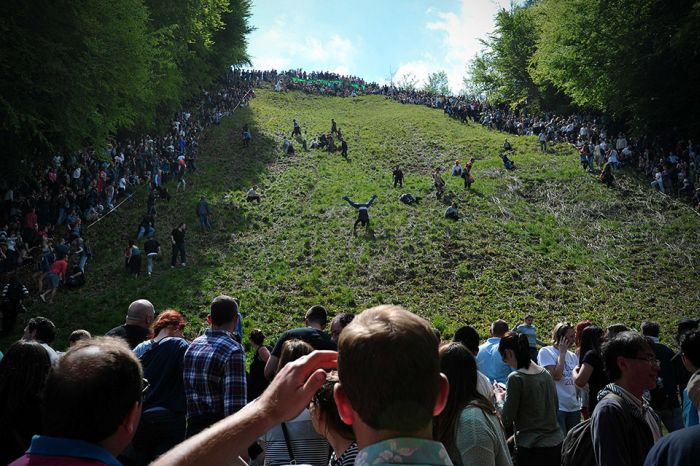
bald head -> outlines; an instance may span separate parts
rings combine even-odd
[[[149,301],[144,299],[140,299],[131,303],[128,309],[126,320],[126,324],[137,325],[147,328],[149,328],[155,318],[155,312],[153,304]]]

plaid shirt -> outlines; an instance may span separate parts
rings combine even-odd
[[[207,329],[204,335],[197,338],[191,343],[184,356],[184,381],[187,404],[187,418],[199,415],[215,414],[227,416],[241,409],[247,402],[245,353],[243,347],[233,339],[232,334],[224,330],[217,330]]]

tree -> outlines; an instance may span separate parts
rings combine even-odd
[[[406,72],[397,80],[396,86],[400,89],[407,91],[413,91],[417,89],[418,80],[413,72]]]
[[[450,95],[449,83],[447,74],[444,70],[437,72],[429,74],[424,85],[423,90],[434,94],[446,95]]]
[[[658,0],[544,0],[536,6],[541,17],[540,34],[533,60],[533,76],[540,81],[546,80],[571,97],[576,104],[596,109],[624,121],[641,131],[651,128],[689,134],[697,133],[700,127],[699,117],[700,92],[693,80],[700,70],[699,60],[700,48],[697,38],[700,33],[700,0],[686,0],[666,2]]]

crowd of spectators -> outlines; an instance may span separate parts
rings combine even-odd
[[[678,323],[676,350],[659,340],[659,324],[643,321],[639,333],[620,323],[603,329],[587,319],[575,324],[556,323],[549,342],[540,339],[531,315],[513,327],[503,320],[494,321],[484,344],[475,328],[465,324],[448,342],[425,320],[397,306],[379,306],[356,315],[339,313],[331,322],[324,306],[314,305],[304,314],[302,325],[281,333],[273,346],[265,346],[265,335],[257,328],[247,335],[255,356],[248,372],[242,332],[242,317],[239,300],[222,294],[212,300],[205,330],[191,342],[183,336],[189,322],[174,308],[157,313],[152,303],[143,298],[129,305],[125,323],[96,338],[82,328],[71,333],[65,353],[54,348],[56,328],[49,319],[37,316],[28,322],[22,339],[12,344],[0,361],[0,462],[16,465],[43,464],[136,464],[219,464],[237,459],[256,465],[310,464],[316,466],[368,465],[383,457],[383,464],[480,465],[548,465],[573,464],[688,465],[696,461],[699,443],[698,410],[700,404],[700,321],[686,318]]]
[[[16,180],[2,178],[0,186],[3,201],[0,207],[0,276],[11,274],[23,276],[26,287],[32,292],[37,291],[42,300],[51,299],[59,286],[78,287],[85,283],[86,267],[93,253],[90,242],[90,227],[103,217],[121,209],[132,208],[125,201],[132,196],[139,185],[144,185],[148,201],[142,222],[135,229],[128,252],[127,263],[135,264],[130,257],[138,257],[139,247],[133,243],[156,235],[157,202],[170,200],[168,187],[177,181],[177,190],[186,188],[185,174],[196,170],[198,143],[202,130],[212,124],[217,124],[237,106],[254,96],[249,77],[233,72],[195,99],[174,117],[168,130],[159,136],[148,135],[112,141],[103,149],[88,148],[70,153],[57,152],[47,161],[31,162],[28,168],[29,176]],[[13,308],[18,308],[22,304],[15,298]]]
[[[409,91],[384,87],[381,92],[400,103],[422,105],[441,110],[447,115],[466,123],[470,121],[492,129],[516,135],[537,136],[543,152],[547,152],[548,143],[567,143],[575,146],[580,153],[582,168],[600,174],[602,181],[612,186],[615,170],[626,168],[637,171],[649,180],[651,187],[664,193],[678,197],[690,203],[700,212],[700,154],[691,140],[667,135],[663,136],[652,133],[629,137],[604,116],[588,114],[557,115],[551,112],[530,114],[522,110],[512,110],[506,105],[489,105],[478,100],[462,96],[446,96],[418,90]]]

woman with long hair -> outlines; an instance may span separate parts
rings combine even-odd
[[[584,416],[586,418],[590,417],[598,402],[597,398],[599,391],[603,389],[608,382],[601,353],[601,347],[605,331],[601,328],[594,325],[590,325],[583,330],[581,336],[581,344],[579,352],[579,362],[577,366],[573,371],[573,380],[577,387],[583,388],[588,384],[588,409]]]
[[[30,445],[32,436],[41,433],[41,396],[51,364],[48,352],[42,345],[36,342],[20,340],[12,344],[3,358],[0,362],[0,440],[0,464],[8,464],[20,457],[24,454]]]
[[[183,374],[184,355],[189,345],[182,335],[187,322],[180,312],[170,309],[161,313],[154,323],[153,332],[154,338],[139,344],[134,351],[141,361],[145,379],[149,382],[144,394],[141,419],[132,443],[136,454],[136,465],[148,464],[178,443],[184,440],[186,423],[186,403]]]
[[[352,427],[346,424],[340,419],[333,395],[335,385],[339,380],[336,370],[328,374],[326,381],[322,387],[314,396],[309,406],[312,424],[317,433],[324,436],[331,446],[332,451],[328,466],[353,466],[358,452],[357,445]]]
[[[561,459],[561,445],[564,437],[557,421],[558,401],[555,383],[548,371],[531,360],[527,335],[508,332],[500,339],[499,352],[504,362],[515,370],[508,377],[505,390],[500,385],[494,388],[498,405],[501,409],[502,421],[506,431],[514,433],[517,451],[515,456],[518,466],[559,466]]]
[[[453,463],[457,466],[511,466],[512,464],[503,429],[492,402],[479,393],[477,389],[477,368],[475,359],[463,343],[453,342],[441,346],[439,350],[441,372],[448,378],[450,389],[445,409],[434,419],[434,438],[445,446]]]
[[[279,466],[293,464],[302,464],[314,466],[326,466],[330,453],[330,448],[326,439],[315,431],[311,419],[309,409],[304,409],[297,417],[274,427],[259,439],[265,451],[264,466]],[[310,344],[298,339],[293,339],[285,342],[282,348],[276,374],[287,364],[312,352],[313,348]]]

